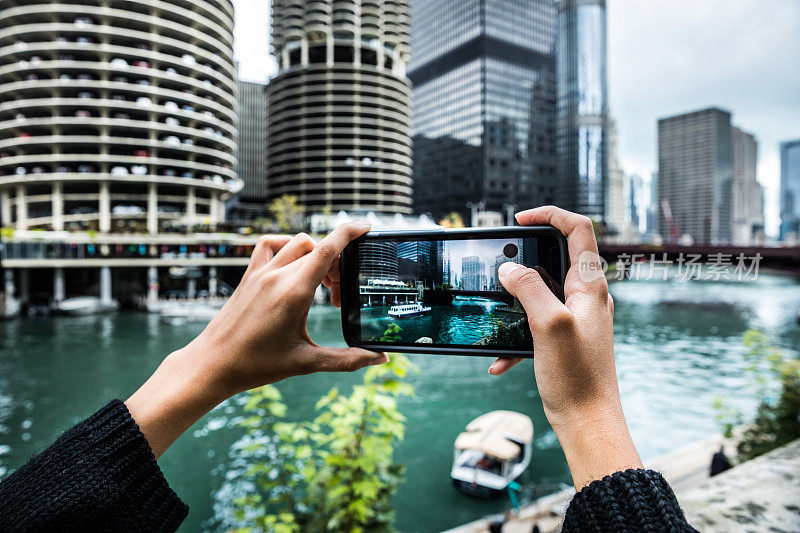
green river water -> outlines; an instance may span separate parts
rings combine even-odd
[[[777,344],[796,355],[800,339],[796,318],[800,302],[800,283],[791,278],[763,274],[758,280],[746,283],[722,282],[622,281],[611,285],[616,304],[615,343],[622,398],[632,435],[643,458],[650,458],[718,431],[711,401],[723,394],[750,413],[754,408],[754,385],[743,373],[741,334],[750,327],[763,328]],[[146,379],[166,353],[182,346],[203,328],[201,324],[165,325],[154,316],[125,312],[101,316],[26,318],[0,323],[0,479],[72,425],[114,397],[125,399]],[[544,416],[533,379],[531,361],[524,362],[499,379],[488,375],[489,358],[415,355],[411,357],[422,371],[410,378],[417,397],[402,400],[401,407],[408,420],[406,439],[397,447],[397,458],[407,466],[406,479],[395,497],[399,528],[404,531],[440,531],[503,509],[508,502],[476,500],[455,491],[449,481],[453,441],[466,422],[492,409],[511,409],[531,415],[535,428],[534,455],[526,480],[543,491],[569,479],[566,463],[557,441]],[[192,508],[181,532],[222,530],[231,497],[237,493],[236,465],[228,458],[232,447],[244,434],[234,423],[241,412],[239,398],[231,399],[198,422],[159,461],[172,487]],[[295,419],[313,417],[315,401],[333,386],[346,387],[360,379],[360,375],[320,374],[290,379],[278,385]],[[329,306],[315,306],[309,316],[311,336],[320,343],[342,345],[339,311]]]

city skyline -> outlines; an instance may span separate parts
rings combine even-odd
[[[777,236],[779,221],[778,203],[780,172],[779,143],[798,138],[800,118],[800,101],[795,97],[800,83],[800,64],[791,60],[792,50],[800,49],[800,3],[785,0],[751,3],[739,0],[732,2],[710,2],[701,9],[688,0],[654,0],[645,6],[631,0],[611,0],[607,4],[609,101],[619,132],[619,159],[625,174],[639,174],[646,180],[657,167],[656,151],[657,119],[717,105],[731,110],[746,130],[754,135],[759,143],[758,180],[765,188],[765,221],[768,235]],[[264,21],[269,14],[269,4],[233,0],[236,8],[235,55],[240,64],[241,79],[265,82],[277,69],[268,55],[269,32]],[[746,29],[750,38],[742,39],[740,33],[728,31],[732,27]]]

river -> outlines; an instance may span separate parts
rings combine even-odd
[[[624,281],[611,284],[616,304],[615,346],[623,403],[636,446],[645,459],[716,432],[712,401],[722,394],[752,414],[756,387],[743,372],[741,334],[752,326],[766,330],[773,342],[797,356],[800,331],[795,321],[800,303],[800,283],[791,278],[762,274],[756,282],[720,282]],[[64,430],[114,397],[125,398],[154,370],[164,355],[184,344],[202,329],[202,324],[164,325],[154,316],[124,312],[100,316],[28,318],[0,323],[0,478],[24,463],[31,454],[43,448]],[[531,415],[535,427],[534,454],[527,480],[543,488],[569,481],[568,469],[556,438],[546,422],[532,376],[531,361],[525,361],[501,378],[488,375],[488,358],[412,355],[421,372],[410,377],[417,397],[402,400],[401,407],[408,420],[406,439],[397,447],[397,458],[407,466],[406,479],[395,497],[399,528],[404,531],[439,531],[502,509],[507,503],[476,500],[454,491],[448,479],[454,438],[469,420],[491,409],[512,409]],[[189,430],[159,461],[171,485],[192,509],[180,531],[189,532],[218,529],[220,522],[213,517],[225,516],[233,487],[229,452],[243,432],[233,422],[241,411],[236,398],[218,407]],[[347,387],[361,378],[357,375],[323,374],[288,379],[279,386],[295,419],[312,417],[316,400],[333,386]],[[338,309],[316,305],[309,315],[309,332],[317,342],[342,346]]]
[[[495,320],[518,320],[522,315],[498,313],[497,309],[507,307],[504,303],[483,298],[473,298],[468,299],[456,298],[450,305],[440,304],[430,305],[431,310],[420,316],[398,319],[391,317],[387,314],[391,306],[375,306],[361,308],[361,327],[363,339],[380,338],[392,322],[402,327],[397,336],[399,342],[413,344],[423,337],[431,338],[436,343],[472,345],[496,331]]]

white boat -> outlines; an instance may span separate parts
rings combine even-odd
[[[454,460],[451,472],[451,479],[456,489],[471,495],[488,498],[497,496],[504,492],[508,484],[520,476],[530,464],[533,435],[533,424],[528,416],[516,412],[499,410],[487,413],[475,419],[466,426],[466,430],[459,435],[455,442]]]
[[[56,304],[55,309],[62,313],[70,315],[88,315],[117,309],[119,305],[115,299],[108,302],[103,302],[100,298],[91,296],[83,296],[66,299]]]
[[[388,311],[388,315],[395,318],[402,318],[418,316],[427,313],[431,311],[431,307],[424,307],[420,302],[415,302],[411,304],[405,304],[392,306]]]
[[[192,322],[208,322],[216,316],[220,308],[212,305],[194,302],[175,302],[174,305],[167,306],[162,309],[159,314],[162,321],[166,323],[177,325]]]

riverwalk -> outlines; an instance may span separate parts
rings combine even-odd
[[[735,456],[733,442],[720,435],[716,435],[706,439],[689,444],[649,461],[645,461],[645,467],[660,471],[671,485],[680,500],[682,495],[700,486],[709,479],[709,470],[712,456],[721,446],[725,446],[726,454],[730,457]],[[575,492],[574,487],[570,487],[537,500],[523,507],[518,515],[507,522],[502,529],[503,533],[530,533],[534,525],[538,525],[542,533],[559,531],[567,507]],[[448,533],[484,533],[489,531],[489,525],[494,517],[489,517],[448,530]]]

